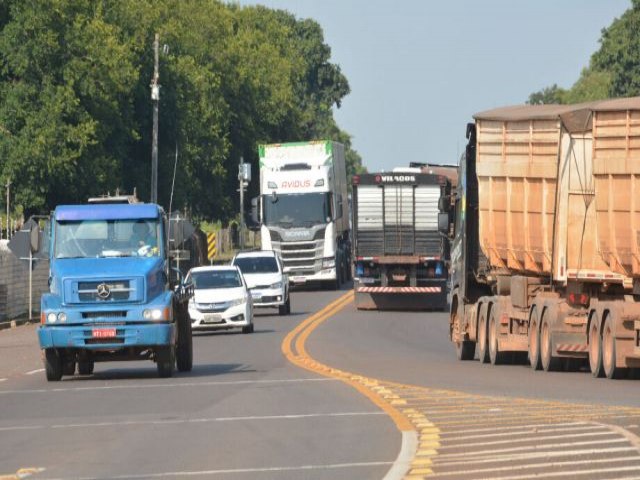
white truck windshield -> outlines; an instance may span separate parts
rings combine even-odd
[[[287,228],[298,227],[310,227],[316,225],[328,223],[332,219],[331,198],[331,193],[322,193],[282,194],[275,197],[268,195],[264,195],[264,221],[267,226],[278,226]]]

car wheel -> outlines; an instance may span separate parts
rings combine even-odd
[[[281,315],[288,315],[290,312],[290,296],[288,296],[286,301],[285,304],[281,305],[278,307],[280,316]]]
[[[254,327],[253,323],[249,324],[249,325],[242,327],[242,333],[245,334],[253,333],[254,331]]]

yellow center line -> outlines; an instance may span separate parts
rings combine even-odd
[[[305,348],[305,343],[311,333],[323,322],[337,313],[353,301],[353,290],[342,296],[302,322],[287,335],[283,341],[281,348],[287,359],[296,365],[324,376],[338,379],[354,388],[389,415],[400,431],[415,431],[416,429],[410,419],[396,408],[396,405],[403,405],[404,401],[395,393],[381,386],[378,380],[366,377],[334,368],[321,363],[310,357]],[[293,350],[292,344],[295,348],[296,355]]]

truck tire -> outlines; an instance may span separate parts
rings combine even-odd
[[[75,360],[68,360],[64,359],[63,362],[63,375],[69,376],[73,376],[75,374],[76,368],[76,364]]]
[[[553,347],[550,324],[543,313],[543,316],[540,333],[540,353],[542,369],[546,372],[549,371],[558,371],[561,365],[561,358],[553,356]]]
[[[173,374],[175,362],[175,345],[171,345],[169,346],[163,346],[157,347],[156,352],[156,358],[157,368],[158,374],[160,378],[170,378]]]
[[[498,337],[499,333],[498,330],[499,326],[495,314],[496,306],[494,305],[489,315],[488,338],[489,359],[492,365],[498,365],[505,362],[505,354],[499,350]]]
[[[604,374],[608,379],[619,379],[624,377],[629,371],[625,368],[616,367],[616,344],[614,324],[614,319],[611,313],[607,313],[604,317],[602,339],[602,363]]]
[[[193,362],[193,348],[192,327],[190,319],[182,317],[178,319],[178,336],[176,354],[177,369],[181,372],[187,372],[192,370]]]
[[[479,358],[480,363],[483,364],[489,363],[489,353],[487,347],[487,323],[486,319],[487,313],[487,304],[482,304],[480,308],[480,314],[478,322],[478,331],[477,338]]]
[[[44,356],[45,373],[48,381],[60,381],[63,375],[63,368],[62,359],[57,349],[49,348],[51,349],[45,349]]]
[[[533,370],[541,370],[540,349],[540,344],[539,315],[536,307],[534,306],[531,311],[529,324],[528,347],[528,353],[530,365]]]
[[[589,364],[592,376],[599,378],[604,376],[602,361],[602,340],[599,329],[599,323],[595,313],[594,313],[589,325],[589,349],[588,353],[589,359]]]
[[[94,369],[94,361],[90,360],[85,360],[87,361],[79,361],[78,364],[78,373],[82,375],[90,375],[93,373]]]

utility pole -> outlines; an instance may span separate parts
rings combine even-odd
[[[151,83],[151,97],[153,104],[153,123],[152,146],[152,163],[151,186],[151,203],[157,203],[158,162],[158,117],[160,89],[159,80],[159,34],[155,33],[154,48],[154,74]]]
[[[6,188],[6,239],[9,239],[10,235],[10,187],[11,183],[10,179],[7,179]]]

